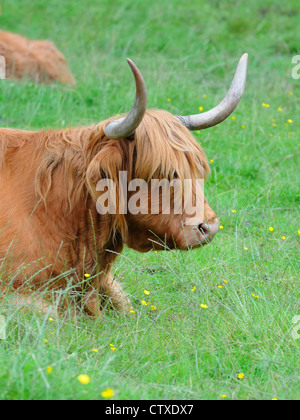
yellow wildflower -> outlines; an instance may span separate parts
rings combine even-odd
[[[237,375],[238,379],[242,379],[246,376],[245,375],[244,373],[240,373]]]
[[[273,232],[272,231],[275,229],[273,227],[269,227],[269,231]]]
[[[148,290],[144,290],[144,294],[146,295],[150,295],[150,292]]]
[[[224,226],[220,225],[219,228],[220,229],[224,229]]]
[[[192,290],[193,293],[196,289],[196,286],[194,286]]]
[[[157,309],[155,305],[151,305],[151,307],[150,308],[154,311]]]
[[[79,375],[77,379],[78,379],[78,380],[82,385],[86,385],[90,383],[90,378],[89,376],[85,374],[80,374],[82,375]]]
[[[207,305],[203,304],[202,304],[199,306],[203,309],[207,309],[209,307]]]
[[[199,106],[199,111],[203,111],[203,106]]]
[[[53,367],[51,366],[49,366],[46,371],[48,373],[46,374],[51,374],[53,371]]]
[[[101,394],[103,398],[108,399],[112,398],[114,395],[114,391],[110,388],[106,388]]]

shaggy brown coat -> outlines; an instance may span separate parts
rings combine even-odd
[[[169,248],[187,249],[192,240],[193,231],[182,229],[185,215],[142,215],[99,215],[95,203],[97,198],[96,183],[102,178],[108,177],[118,183],[118,171],[127,171],[128,179],[141,178],[149,183],[152,178],[185,179],[205,178],[210,171],[205,154],[190,132],[173,116],[166,111],[148,110],[133,139],[112,140],[105,136],[104,129],[111,119],[89,127],[44,131],[25,131],[0,128],[0,188],[2,195],[0,203],[0,257],[7,276],[2,278],[2,283],[19,290],[37,289],[43,287],[66,288],[67,278],[61,274],[72,269],[75,275],[69,276],[77,288],[84,291],[84,304],[88,313],[100,316],[99,293],[109,296],[117,308],[129,310],[131,305],[119,285],[110,274],[110,267],[125,244],[139,251],[147,251],[155,247],[162,249],[157,243],[159,237]],[[205,216],[208,221],[216,220],[216,216],[205,200]],[[85,273],[92,276],[81,283]]]

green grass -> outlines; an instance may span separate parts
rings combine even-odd
[[[107,311],[102,321],[94,321],[84,316],[71,321],[56,317],[53,322],[35,311],[26,314],[6,301],[0,308],[8,323],[6,340],[0,340],[0,399],[99,399],[106,386],[115,390],[115,399],[220,399],[224,393],[228,399],[299,399],[299,340],[292,339],[293,317],[299,314],[299,137],[300,81],[291,78],[292,57],[300,53],[299,30],[300,5],[296,0],[285,3],[281,1],[196,1],[162,0],[142,1],[120,0],[84,1],[2,0],[1,28],[20,33],[31,38],[50,38],[63,51],[77,80],[77,88],[73,90],[62,86],[35,86],[30,83],[7,81],[1,83],[0,107],[1,125],[29,129],[48,127],[58,128],[95,122],[115,114],[128,111],[134,96],[132,76],[126,61],[127,56],[134,60],[143,72],[149,92],[149,106],[183,114],[195,113],[201,105],[205,110],[217,104],[229,87],[238,59],[243,52],[249,52],[249,68],[246,92],[234,116],[218,126],[195,134],[210,159],[212,172],[206,184],[206,197],[224,226],[211,245],[201,250],[140,254],[127,249],[117,261],[115,269],[133,302],[137,314],[130,318]],[[156,312],[141,304],[144,288],[150,291],[149,299],[157,308]],[[91,376],[91,383],[83,387],[76,378],[83,373]],[[237,378],[239,372],[246,374],[242,381]],[[112,342],[118,348],[113,352],[109,349]],[[54,367],[51,375],[46,372],[48,366]]]

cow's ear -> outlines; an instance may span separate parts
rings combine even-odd
[[[87,182],[91,190],[95,193],[95,187],[99,180],[107,178],[112,180],[118,185],[119,173],[122,169],[123,164],[124,160],[123,151],[117,141],[112,144],[107,144],[101,151],[96,154],[88,166],[87,171]]]

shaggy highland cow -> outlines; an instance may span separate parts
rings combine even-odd
[[[230,90],[222,102],[211,110],[198,115],[176,116],[161,110],[146,110],[147,96],[145,83],[139,69],[128,59],[136,84],[136,96],[134,104],[127,116],[113,118],[88,127],[43,131],[25,131],[13,129],[0,129],[0,186],[2,199],[0,203],[0,256],[6,277],[2,277],[2,288],[13,289],[24,295],[44,287],[55,290],[65,288],[71,282],[80,295],[81,303],[89,314],[101,317],[100,296],[107,296],[118,309],[128,311],[131,305],[118,282],[110,275],[110,266],[125,245],[142,253],[153,249],[186,249],[202,246],[212,240],[218,230],[217,218],[207,201],[203,199],[203,216],[174,212],[176,202],[174,190],[170,190],[171,211],[166,214],[159,203],[159,211],[151,212],[151,196],[147,196],[147,211],[131,212],[120,211],[122,203],[129,204],[135,192],[129,189],[126,193],[121,189],[119,174],[126,174],[128,184],[137,178],[150,187],[151,180],[177,180],[184,190],[184,180],[205,179],[210,171],[205,153],[190,132],[216,125],[228,117],[238,104],[245,86],[247,63],[247,54],[243,54],[239,63]],[[113,180],[117,193],[114,211],[105,213],[98,210],[97,202],[107,192],[96,187],[101,180]],[[192,187],[192,198],[196,196],[196,188]],[[72,275],[63,275],[64,271],[73,271]],[[84,279],[84,273],[89,273],[90,277]]]
[[[47,83],[58,82],[74,85],[75,80],[67,65],[66,60],[62,53],[55,47],[53,43],[47,40],[30,40],[20,35],[0,30],[0,55],[4,57],[6,62],[6,78],[13,78],[17,79],[28,78],[35,82]]]

